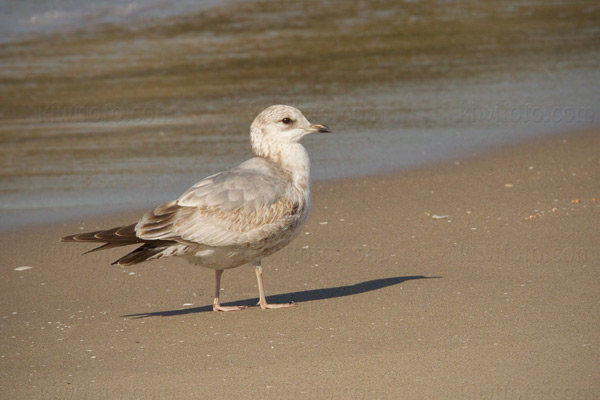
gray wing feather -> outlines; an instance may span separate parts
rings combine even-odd
[[[163,204],[145,215],[135,228],[138,237],[147,240],[172,240],[184,243],[199,243],[211,246],[222,246],[253,242],[260,240],[274,230],[281,229],[290,217],[296,213],[298,207],[286,197],[291,182],[263,169],[247,169],[240,166],[206,178],[193,186],[175,201]]]

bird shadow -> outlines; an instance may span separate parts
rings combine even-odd
[[[293,302],[298,303],[342,297],[364,293],[403,283],[407,281],[421,279],[430,279],[441,278],[436,276],[430,277],[419,275],[414,276],[404,276],[384,278],[366,281],[351,285],[301,291],[269,296],[268,301],[274,303],[286,303]],[[182,315],[212,311],[212,305],[198,307],[133,314],[121,316],[134,319],[152,317],[165,317]],[[225,305],[255,306],[258,301],[258,297],[246,300],[226,303]]]

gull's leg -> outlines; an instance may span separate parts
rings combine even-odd
[[[246,306],[224,306],[220,305],[220,285],[221,277],[223,273],[223,270],[215,270],[216,285],[215,290],[215,295],[213,303],[213,311],[234,311],[243,309],[248,307]]]
[[[264,291],[263,283],[262,278],[262,267],[259,260],[255,266],[255,272],[257,277],[259,292],[259,301],[258,305],[259,305],[261,309],[266,309],[285,308],[297,305],[293,303],[271,304],[267,303]]]

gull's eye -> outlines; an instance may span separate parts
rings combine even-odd
[[[281,122],[285,123],[283,124],[288,124],[292,123],[292,120],[290,118],[286,117],[281,120]]]

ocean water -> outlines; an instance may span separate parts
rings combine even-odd
[[[336,133],[304,140],[312,159],[315,180],[375,174],[468,156],[534,136],[579,130],[600,124],[600,5],[595,1],[470,1],[286,1],[143,1],[99,0],[87,1],[0,1],[0,229],[78,218],[85,215],[153,206],[173,198],[205,175],[233,166],[249,157],[248,128],[254,116],[269,104],[284,103],[300,107],[311,121],[328,124]]]
[[[59,32],[67,35],[77,29],[83,30],[109,24],[123,24],[127,25],[151,18],[166,18],[180,14],[197,12],[224,2],[216,0],[149,0],[139,1],[117,0],[95,0],[91,1],[73,0],[5,0],[0,3],[0,41],[5,42],[15,40],[20,40],[27,35],[31,37]]]

